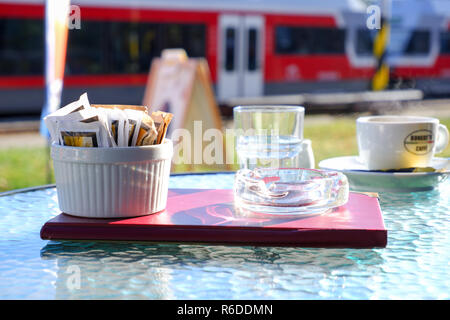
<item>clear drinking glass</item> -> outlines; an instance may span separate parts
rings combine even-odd
[[[299,156],[305,146],[303,142],[303,134],[304,108],[300,106],[238,106],[233,109],[236,140],[236,148],[238,159],[240,164],[240,168],[253,169],[257,167],[284,168],[292,168],[299,167]]]

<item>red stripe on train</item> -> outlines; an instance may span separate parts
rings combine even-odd
[[[44,77],[42,76],[0,76],[0,87],[1,89],[8,88],[12,89],[17,88],[26,88],[24,87],[33,88],[42,88],[44,85]]]
[[[88,75],[66,76],[64,79],[64,86],[69,87],[83,87],[106,86],[110,87],[119,86],[144,86],[147,81],[147,74],[128,74],[124,75],[116,74],[111,75]],[[45,83],[44,76],[0,76],[0,88],[8,88],[12,89],[17,88],[43,88]]]
[[[15,4],[0,4],[0,17],[5,18],[5,17],[12,18],[44,18],[44,5],[32,4],[23,5]]]

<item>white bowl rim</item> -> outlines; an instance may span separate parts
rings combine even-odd
[[[56,161],[90,163],[119,163],[163,160],[171,159],[173,155],[173,144],[170,139],[166,139],[162,144],[145,146],[131,147],[105,147],[101,148],[83,147],[77,147],[63,146],[56,144],[52,144],[51,149],[51,156],[54,161]]]

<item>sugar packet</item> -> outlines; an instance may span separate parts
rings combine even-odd
[[[125,133],[126,130],[128,135],[129,125],[125,113],[119,109],[110,109],[107,113],[107,121],[109,129],[111,133],[111,142],[113,147],[123,147],[127,146],[127,141]]]
[[[173,117],[173,114],[165,112],[159,111],[155,111],[157,112],[152,112],[151,118],[154,120],[156,129],[158,133],[157,138],[155,144],[159,144],[163,142],[166,134],[167,132],[168,126],[171,121]]]
[[[49,131],[52,143],[59,143],[59,134],[57,130],[57,122],[61,120],[70,114],[78,112],[84,110],[89,110],[91,107],[87,95],[87,93],[83,93],[78,100],[71,103],[67,105],[44,117],[44,122],[47,127]]]
[[[155,126],[153,119],[146,113],[144,113],[141,122],[137,139],[136,145],[139,146],[147,145],[151,145],[155,144],[157,139],[158,133]]]
[[[139,134],[140,129],[142,120],[144,116],[144,112],[139,110],[133,109],[125,109],[124,111],[126,115],[129,127],[128,130],[128,146],[136,146],[137,141]]]
[[[66,120],[62,120],[57,122],[57,130],[60,136],[61,145],[67,146],[80,147],[108,147],[108,139],[106,135],[106,131],[103,125],[100,121],[95,121],[86,123],[77,121]]]

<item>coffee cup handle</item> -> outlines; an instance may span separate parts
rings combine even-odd
[[[435,153],[439,153],[443,151],[447,146],[449,142],[449,132],[446,126],[442,124],[439,124],[438,131],[437,140],[435,149]]]

